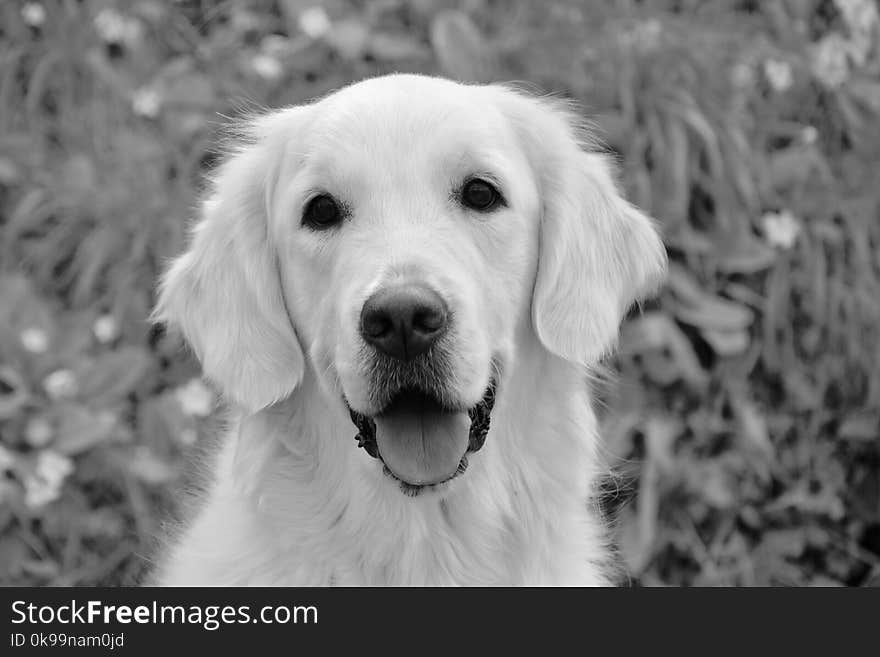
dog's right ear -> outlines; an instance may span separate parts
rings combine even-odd
[[[629,307],[655,291],[666,273],[667,256],[654,222],[623,198],[615,183],[608,159],[583,146],[584,137],[575,114],[559,101],[529,96],[506,88],[490,87],[521,139],[533,168],[542,199],[539,246],[539,260],[532,302],[533,325],[538,338],[549,351],[571,362],[591,366],[608,352],[616,340],[620,323]]]
[[[269,222],[269,202],[285,147],[305,108],[295,107],[253,120],[246,129],[247,141],[232,152],[213,177],[212,191],[205,201],[188,250],[174,261],[161,281],[154,319],[180,329],[200,360],[205,376],[212,381],[231,399],[250,411],[256,411],[288,396],[300,382],[304,371],[304,356],[287,313],[280,280],[276,252],[271,245]]]

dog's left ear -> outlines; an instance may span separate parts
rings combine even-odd
[[[217,170],[187,251],[176,259],[162,278],[154,319],[180,329],[200,359],[205,376],[221,388],[225,396],[249,411],[259,410],[291,394],[304,374],[304,356],[287,312],[275,253],[270,240],[269,203],[283,149],[293,139],[289,133],[298,123],[302,108],[294,107],[248,122],[242,143],[234,150]]]
[[[542,207],[538,269],[532,300],[532,322],[538,338],[549,351],[569,361],[587,365],[594,364],[615,344],[622,318],[633,303],[653,293],[664,277],[667,260],[666,252],[653,221],[623,198],[616,186],[607,157],[586,150],[575,116],[558,101],[530,97],[504,88],[502,102],[522,140],[537,180]]]

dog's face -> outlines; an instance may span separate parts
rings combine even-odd
[[[387,76],[352,85],[310,106],[290,108],[255,121],[251,141],[222,167],[190,250],[176,262],[165,279],[159,306],[159,316],[179,323],[202,359],[204,370],[233,399],[252,411],[292,394],[309,365],[326,393],[345,402],[361,428],[375,434],[375,450],[393,475],[412,487],[441,483],[462,471],[467,453],[479,448],[471,420],[490,410],[494,391],[525,332],[533,331],[550,353],[589,366],[606,351],[629,304],[656,284],[666,259],[651,222],[619,197],[603,159],[580,148],[568,114],[554,105],[499,87],[478,87],[418,76]]]
[[[429,84],[417,79],[383,79],[351,87],[326,100],[285,159],[273,197],[275,227],[284,287],[298,335],[328,392],[343,397],[351,409],[374,420],[379,453],[391,472],[411,485],[437,483],[455,474],[469,446],[469,410],[477,406],[488,392],[494,373],[512,354],[515,329],[527,315],[537,252],[538,193],[527,162],[510,125],[496,107],[469,94],[450,93],[451,84]]]

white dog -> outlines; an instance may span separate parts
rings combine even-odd
[[[311,104],[277,111],[250,122],[244,141],[218,170],[188,251],[175,261],[162,282],[156,317],[182,329],[211,379],[236,409],[234,422],[212,466],[211,481],[194,516],[173,539],[155,577],[163,585],[598,585],[610,583],[604,523],[591,496],[601,467],[586,375],[615,342],[620,321],[632,302],[654,290],[665,272],[666,254],[651,221],[619,196],[605,158],[588,150],[575,120],[559,101],[535,98],[503,86],[474,86],[414,75],[390,75],[354,84]]]

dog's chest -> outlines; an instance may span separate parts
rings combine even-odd
[[[422,585],[428,586],[469,585],[505,585],[596,583],[602,578],[590,559],[598,553],[600,543],[591,539],[591,532],[599,526],[590,518],[585,505],[573,505],[570,510],[541,519],[536,513],[527,519],[473,504],[463,504],[459,507],[438,501],[401,516],[374,511],[371,515],[357,506],[351,506],[330,525],[318,530],[289,532],[279,550],[279,561],[289,564],[272,576],[295,585],[346,586]],[[277,528],[267,527],[267,533],[278,536]]]

